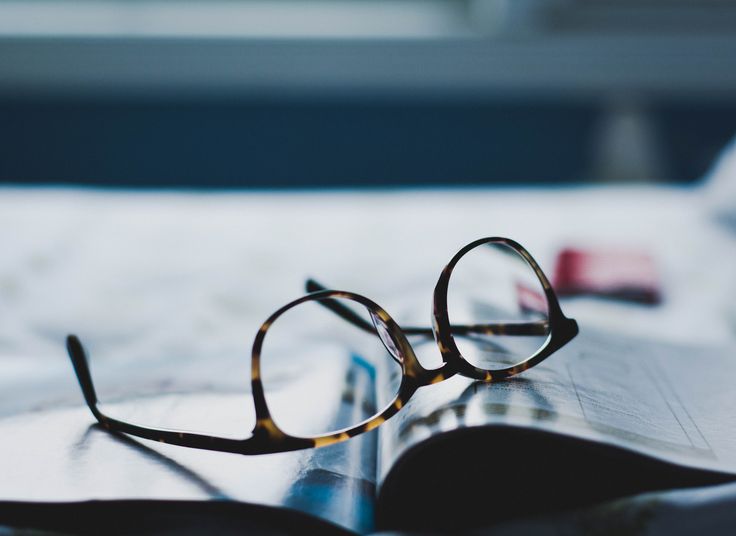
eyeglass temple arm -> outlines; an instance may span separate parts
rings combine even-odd
[[[549,334],[549,324],[546,320],[526,323],[499,323],[468,325],[451,325],[452,333],[456,335],[479,334],[488,334],[518,336],[543,336]],[[329,309],[339,316],[363,330],[375,334],[375,327],[348,307],[335,300],[319,300],[319,304]],[[402,331],[407,335],[420,335],[433,337],[433,330],[428,327],[402,327]],[[325,286],[310,278],[306,281],[305,285],[307,292],[326,290]]]
[[[120,432],[165,443],[195,448],[245,454],[252,454],[261,453],[254,446],[253,437],[242,440],[217,437],[185,432],[150,428],[136,425],[112,418],[102,413],[98,407],[98,399],[90,372],[86,351],[76,335],[68,335],[66,343],[68,352],[87,405],[94,416],[101,425],[108,430],[115,432]]]

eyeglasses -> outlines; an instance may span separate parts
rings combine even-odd
[[[384,309],[370,299],[351,292],[326,289],[311,279],[307,284],[308,294],[278,309],[259,328],[252,347],[251,383],[256,422],[249,438],[238,439],[143,426],[109,416],[101,411],[84,347],[74,334],[67,337],[67,348],[88,407],[99,423],[107,430],[186,447],[252,455],[297,450],[334,444],[375,428],[397,413],[418,389],[460,375],[487,382],[505,379],[535,366],[573,339],[578,332],[577,322],[564,316],[550,283],[534,259],[521,245],[505,237],[482,238],[463,247],[442,271],[433,293],[432,327],[400,327]],[[425,368],[415,354],[416,345],[435,339],[443,363],[437,368]],[[303,378],[313,368],[321,376],[308,383],[309,388],[292,390],[292,380]],[[333,406],[331,411],[304,415],[304,408]],[[296,375],[283,372],[298,362],[307,373]],[[289,340],[294,333],[306,337],[299,345]],[[356,346],[356,337],[364,346]]]

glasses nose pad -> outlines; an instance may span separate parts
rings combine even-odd
[[[396,362],[400,364],[404,363],[404,354],[397,346],[394,340],[386,323],[374,312],[370,311],[370,315],[376,331],[384,346]]]

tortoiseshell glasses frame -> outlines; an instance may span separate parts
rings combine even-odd
[[[402,329],[383,308],[368,298],[351,292],[324,289],[310,279],[306,288],[312,292],[283,306],[271,315],[258,330],[252,347],[251,380],[256,422],[250,438],[233,439],[187,432],[146,427],[111,418],[100,411],[86,353],[79,339],[74,335],[67,336],[67,348],[87,405],[98,422],[107,430],[180,446],[250,455],[283,452],[331,445],[376,428],[399,411],[419,388],[445,380],[457,374],[488,382],[508,378],[540,363],[571,340],[579,332],[575,320],[565,317],[549,281],[531,255],[518,243],[507,238],[491,237],[477,240],[465,246],[451,260],[441,273],[433,294],[432,327]],[[287,311],[309,301],[317,301],[356,326],[379,336],[387,350],[401,366],[403,373],[397,395],[382,411],[358,424],[332,433],[309,437],[298,437],[284,432],[274,421],[269,410],[261,379],[261,354],[263,343],[270,326]],[[447,308],[447,296],[450,277],[457,263],[467,252],[486,244],[508,246],[521,256],[537,276],[545,294],[548,306],[548,320],[526,323],[469,325],[451,325]],[[453,336],[470,333],[501,335],[543,335],[547,337],[539,350],[521,362],[505,368],[489,371],[473,365],[462,356]],[[423,368],[406,335],[434,335],[444,363],[437,369]],[[356,302],[369,310],[374,326],[339,303],[338,299]]]

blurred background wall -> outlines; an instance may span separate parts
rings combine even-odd
[[[685,183],[697,180],[736,130],[736,1],[729,0],[353,0],[0,0],[0,182],[20,184],[72,184],[156,187],[321,187],[666,181]]]

